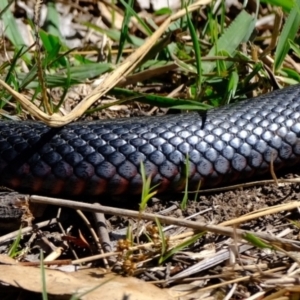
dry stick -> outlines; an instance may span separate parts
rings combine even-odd
[[[144,57],[157,41],[166,31],[171,23],[183,16],[188,12],[191,12],[198,9],[198,8],[211,2],[211,0],[201,0],[188,6],[187,10],[183,9],[174,14],[164,21],[164,23],[147,39],[145,43],[141,46],[125,60],[119,66],[116,70],[106,76],[106,77],[99,87],[96,88],[79,103],[69,114],[62,116],[55,114],[50,116],[40,110],[29,100],[21,94],[15,91],[8,85],[4,81],[0,80],[0,84],[15,98],[19,100],[20,104],[34,116],[46,123],[48,126],[59,127],[71,122],[83,115],[83,114],[91,105],[112,88],[133,70]]]
[[[261,264],[240,266],[241,265],[228,266],[224,268],[223,269],[224,272],[216,274],[217,275],[209,275],[199,276],[189,277],[187,276],[184,278],[178,278],[177,282],[180,279],[180,282],[185,282],[198,281],[203,280],[201,281],[213,279],[228,278],[232,278],[232,271],[248,271],[253,272],[258,270],[262,271],[269,270],[270,267],[269,264],[263,263],[259,263]],[[162,280],[153,281],[149,281],[153,284],[161,284],[165,283],[169,281],[169,279],[160,279]]]
[[[278,179],[275,173],[274,166],[274,158],[275,154],[272,150],[271,154],[270,165],[270,173],[274,181],[274,182],[276,185],[276,186],[280,185],[278,183]]]
[[[287,203],[281,204],[275,206],[263,208],[253,212],[247,214],[232,220],[229,220],[221,223],[220,225],[224,226],[228,226],[243,223],[250,220],[259,218],[260,217],[277,213],[294,209],[299,207],[300,206],[300,202],[298,201],[295,201]]]
[[[292,299],[289,297],[280,297],[286,295],[288,291],[288,288],[290,287],[282,287],[284,288],[280,288],[279,291],[275,291],[275,292],[268,296],[263,298],[265,300],[271,300],[282,299],[280,300],[287,299]],[[298,290],[297,291],[298,293]]]
[[[198,290],[200,292],[204,292],[204,291],[216,289],[230,284],[237,283],[244,281],[249,280],[260,277],[262,275],[260,272],[256,272],[250,276],[246,276],[237,278],[232,280],[226,281],[210,286],[205,287]],[[285,267],[280,267],[272,269],[271,269],[264,272],[266,274],[268,274],[278,272],[284,270]]]
[[[96,224],[96,229],[98,233],[98,237],[100,238],[101,246],[103,250],[101,253],[108,253],[112,252],[112,247],[109,235],[106,224],[106,220],[104,215],[103,213],[93,212],[93,217]],[[112,256],[107,259],[108,264],[112,265],[116,263],[116,260],[114,256]],[[95,206],[102,206],[98,203],[94,203]]]
[[[72,264],[80,264],[102,259],[107,257],[109,259],[113,257],[118,255],[122,255],[122,252],[119,252],[114,251],[106,253],[100,254],[99,254],[78,259],[72,261]],[[142,250],[146,250],[150,249],[154,246],[154,242],[150,242],[143,244],[129,247],[128,251]],[[172,241],[176,242],[174,241],[182,240],[186,238],[194,235],[194,232],[186,232],[186,233],[175,236],[170,236],[169,238],[169,242]],[[154,258],[153,256],[151,259]]]
[[[65,265],[69,265],[73,262],[69,259],[62,259],[64,260],[59,260],[45,261],[44,259],[43,264],[47,266],[56,265],[60,266]],[[41,263],[42,262],[39,261],[35,262],[16,262],[16,265],[27,266],[35,266],[39,267]]]
[[[290,240],[278,238],[266,233],[257,232],[253,233],[254,232],[234,228],[234,229],[216,225],[209,225],[202,223],[175,218],[163,216],[155,214],[147,213],[142,213],[130,210],[107,207],[102,206],[100,207],[96,207],[92,204],[74,201],[40,196],[32,195],[29,200],[34,203],[38,203],[47,204],[79,209],[86,211],[107,213],[107,214],[123,216],[133,218],[142,218],[147,220],[154,221],[157,219],[162,223],[167,224],[171,224],[191,228],[197,231],[207,231],[232,237],[237,236],[243,238],[243,235],[248,234],[254,234],[258,237],[270,242],[275,242],[283,244],[292,242]],[[300,249],[300,241],[293,241],[293,245],[294,249]],[[294,203],[294,207],[298,207],[300,203],[295,201]]]
[[[204,189],[197,191],[192,191],[188,193],[192,194],[191,193],[195,194],[196,192],[199,194],[205,194],[221,192],[237,189],[241,189],[250,187],[254,186],[258,186],[270,184],[274,184],[274,179],[269,179],[271,180],[265,180],[255,181],[239,184],[222,187],[218,188]],[[291,184],[300,183],[300,178],[294,178],[290,179],[277,179],[278,184]]]
[[[61,232],[63,236],[67,236],[68,235],[61,223],[60,218],[62,209],[63,208],[59,207],[56,215],[57,223],[57,225]],[[78,259],[78,256],[74,248],[71,243],[68,242],[68,246],[71,252],[76,259]]]
[[[33,226],[28,226],[19,230],[14,231],[0,237],[0,244],[8,241],[13,240],[21,233],[22,235],[27,234],[31,234],[33,229],[38,229],[54,224],[58,223],[58,219],[54,218],[52,219],[38,223]]]
[[[103,250],[105,251],[103,252],[110,252],[112,251],[112,247],[111,242],[109,236],[108,229],[107,231],[106,221],[105,217],[103,213],[94,213],[96,212],[92,213],[94,214],[93,216],[96,223],[96,226]],[[95,206],[97,206],[101,207],[102,206],[98,203],[94,203]]]
[[[100,243],[99,238],[96,233],[94,229],[87,218],[83,213],[82,211],[77,209],[76,211],[82,219],[89,230],[97,246],[99,252],[103,254],[104,252],[102,248]],[[107,260],[105,259],[103,259],[103,262],[106,269],[109,269],[109,265]],[[84,242],[86,242],[85,240]]]
[[[237,283],[234,283],[231,288],[230,290],[225,297],[224,300],[228,300],[232,299],[232,297],[237,288]]]
[[[76,211],[77,213],[81,218],[90,232],[90,233],[94,240],[96,245],[97,245],[98,251],[101,251],[101,245],[98,237],[95,231],[87,217],[79,210],[77,209]],[[84,242],[86,242],[88,244],[85,240]]]

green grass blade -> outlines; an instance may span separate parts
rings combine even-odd
[[[61,87],[65,87],[69,80],[67,79],[65,75],[53,75],[47,74],[45,77],[46,82],[48,88]],[[36,77],[36,73],[32,72],[31,74],[30,72],[30,77],[26,76],[28,75],[23,73],[18,73],[18,77],[21,82],[20,83],[20,88],[23,87],[35,89],[39,87],[39,83],[37,79],[34,79],[30,80],[30,78],[34,78]],[[83,80],[80,80],[76,78],[71,77],[70,81],[72,85],[78,84],[83,82]]]
[[[54,112],[58,112],[58,111],[60,107],[63,103],[70,87],[71,87],[71,78],[70,65],[68,61],[69,60],[66,60],[67,66],[66,83],[63,87],[63,93],[58,104],[54,107]]]
[[[175,57],[174,56],[174,61],[176,65],[182,69],[184,71],[188,73],[196,74],[197,76],[197,68],[193,65],[188,62],[188,63],[185,62]]]
[[[295,80],[297,84],[298,83],[300,82],[300,77],[299,73],[295,70],[288,68],[281,68],[278,73],[279,74],[282,76],[286,76],[288,78],[292,80]]]
[[[128,31],[131,14],[131,9],[130,11],[129,7],[132,8],[134,1],[135,0],[129,0],[125,7],[126,7],[125,12],[125,14],[123,20],[121,32],[119,44],[117,57],[116,62],[118,64],[122,55],[124,47],[125,47],[125,43],[128,38]]]
[[[200,233],[178,245],[172,249],[168,251],[167,251],[165,255],[160,257],[159,262],[159,264],[161,264],[170,257],[178,252],[194,243],[205,234],[205,232],[201,232],[203,233]]]
[[[10,247],[8,252],[8,256],[12,258],[14,258],[18,253],[18,247],[19,247],[22,235],[22,233],[21,228],[20,228],[17,236],[13,243]]]
[[[62,48],[61,40],[56,36],[48,33],[40,29],[39,33],[41,41],[45,51],[45,57],[43,60],[43,67],[44,67],[52,61],[57,60],[59,56],[60,49]],[[64,66],[65,60],[64,58],[60,57],[61,58],[57,61],[62,65]],[[56,65],[52,66],[53,67]]]
[[[226,8],[225,1],[222,1],[221,6],[221,12],[220,25],[221,29],[220,27],[220,31],[223,35],[224,31],[225,27],[224,27],[226,23],[225,21],[226,19]]]
[[[162,8],[154,12],[154,15],[158,16],[161,15],[170,15],[172,14],[172,10],[170,8],[166,7],[165,7],[163,8]]]
[[[224,51],[232,56],[235,52],[242,42],[246,42],[250,37],[255,27],[256,18],[252,16],[245,11],[241,11],[241,12],[224,32],[224,33],[218,40],[216,44],[208,53],[207,57],[211,57],[216,55],[217,53],[221,53]],[[216,62],[202,61],[202,66],[203,74],[208,74],[212,72],[216,67]]]
[[[201,182],[202,184],[201,180],[200,180],[197,187],[194,197],[194,200],[195,202],[198,201],[199,197],[198,199],[199,192],[201,188]]]
[[[120,40],[121,34],[119,30],[113,29],[103,29],[96,25],[88,22],[81,23],[89,28],[94,29],[94,30],[103,34],[105,34],[111,39],[116,42],[119,42]],[[128,34],[128,40],[130,40],[131,44],[137,47],[141,46],[145,41],[144,40],[144,39],[137,37],[133,35]]]
[[[161,256],[162,258],[165,254],[167,250],[168,245],[167,244],[165,235],[162,227],[160,222],[158,218],[155,218],[156,225],[158,229],[159,234],[161,242]]]
[[[60,16],[55,6],[55,2],[49,1],[47,4],[47,13],[44,28],[46,28],[47,33],[55,36],[58,37],[61,42],[64,42],[64,39],[59,29],[60,20]]]
[[[207,30],[210,30],[206,33],[208,33],[210,43],[215,46],[215,51],[214,56],[218,51],[218,43],[217,45],[219,31],[218,26],[218,22],[215,20],[214,15],[212,12],[212,8],[209,6],[207,10],[208,25]]]
[[[88,114],[94,113],[95,112],[100,111],[107,108],[111,107],[115,105],[119,105],[127,103],[127,105],[130,101],[135,100],[135,98],[131,99],[133,98],[127,98],[129,99],[125,99],[114,101],[116,102],[106,104],[102,104],[101,106],[94,108],[89,109],[85,112]]]
[[[137,66],[138,67],[146,68],[147,65],[149,65],[149,63],[153,57],[157,56],[160,52],[165,51],[166,51],[166,47],[171,43],[171,38],[172,34],[173,33],[169,32],[162,38],[152,47],[141,61]]]
[[[270,4],[270,5],[282,7],[283,9],[284,10],[288,12],[292,9],[295,3],[293,0],[260,0],[260,2]]]
[[[212,106],[196,101],[191,100],[179,99],[175,99],[161,96],[145,94],[143,93],[132,92],[132,91],[120,88],[115,88],[108,93],[110,93],[118,96],[135,97],[133,100],[135,100],[144,103],[150,104],[155,106],[173,108],[171,109],[190,110],[205,111],[208,109],[212,108]]]
[[[184,210],[187,208],[188,194],[188,182],[190,170],[190,165],[189,156],[187,153],[185,161],[185,168],[183,176],[186,178],[184,178],[185,182],[185,186],[184,195],[182,200],[180,206],[181,209]]]
[[[47,290],[46,283],[46,273],[43,261],[44,261],[44,259],[43,250],[40,250],[40,267],[41,271],[42,287],[42,299],[44,300],[48,300]]]
[[[153,35],[152,34],[152,31],[148,26],[140,17],[133,9],[131,5],[127,4],[124,0],[120,0],[120,1],[125,8],[129,11],[130,15],[135,17],[138,21],[140,24],[144,29],[148,35],[149,36]]]
[[[259,61],[252,66],[252,71],[244,77],[244,81],[243,85],[246,87],[251,84],[251,80],[258,74],[260,73],[258,72],[263,72],[263,63],[260,61]]]
[[[3,15],[7,10],[8,10],[10,6],[14,1],[15,0],[12,0],[8,2],[6,0],[6,5],[4,5],[3,9],[1,6],[0,17],[1,19]],[[5,4],[5,1],[3,1],[3,4]]]
[[[300,22],[300,13],[299,15],[300,0],[297,0],[288,17],[281,33],[279,37],[278,44],[275,52],[274,69],[276,71],[279,69],[283,62],[290,48],[290,44],[289,41],[291,40],[293,41],[296,35],[299,28]]]
[[[76,79],[81,81],[85,81],[88,78],[98,77],[98,76],[103,74],[104,73],[114,70],[114,65],[109,63],[92,63],[94,64],[89,64],[77,66],[74,66],[70,67],[70,70],[71,78]]]
[[[65,87],[84,82],[88,78],[93,78],[98,76],[104,73],[114,69],[114,65],[107,63],[94,63],[90,64],[68,67],[59,71],[62,74],[47,74],[45,77],[47,84],[48,88],[61,87]],[[19,73],[17,74],[20,81],[20,87],[21,89],[26,87],[34,89],[38,87],[37,72],[37,67],[35,66],[27,73]],[[68,64],[66,59],[64,63]],[[65,74],[69,74],[66,78]]]
[[[262,249],[275,249],[264,241],[253,234],[247,233],[246,232],[243,236],[243,238],[256,247]]]
[[[20,48],[20,49],[14,56],[11,62],[10,61],[10,66],[5,79],[5,82],[9,82],[10,79],[16,67],[17,63],[17,62],[21,56],[23,51],[22,52],[23,48]]]
[[[152,197],[156,194],[156,191],[152,191],[158,186],[151,187],[151,176],[147,177],[146,174],[145,167],[142,161],[140,164],[140,171],[142,179],[143,184],[142,191],[141,200],[140,204],[139,211],[142,212],[146,209],[147,203],[150,199]]]
[[[1,18],[3,20],[4,26],[5,34],[14,46],[18,49],[22,47],[26,46],[14,17],[11,12],[8,8],[10,6],[7,0],[1,0],[0,3],[0,10],[2,15]],[[12,3],[13,1],[9,2]]]
[[[196,99],[198,99],[201,91],[201,79],[202,75],[201,64],[202,66],[201,59],[201,52],[200,45],[199,43],[197,34],[193,24],[190,18],[189,14],[187,10],[187,6],[185,7],[186,11],[186,14],[187,22],[191,37],[192,38],[193,48],[195,52],[196,65],[197,73],[196,84],[198,92],[197,93],[195,96]]]
[[[239,81],[239,76],[237,71],[232,71],[232,72],[229,77],[229,81],[227,86],[227,90],[225,94],[223,104],[228,104],[230,100],[230,99],[234,98],[236,91],[238,87]]]
[[[300,48],[298,44],[293,41],[289,40],[291,41],[289,41],[290,47],[294,52],[296,56],[297,55],[298,58],[300,58]]]

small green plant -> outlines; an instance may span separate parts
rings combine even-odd
[[[290,49],[290,41],[294,40],[299,29],[300,23],[300,15],[299,11],[300,7],[300,0],[295,0],[295,4],[289,14],[278,40],[278,44],[276,48],[274,65],[274,69],[277,71],[281,66],[287,54]]]
[[[261,249],[269,249],[274,250],[274,247],[265,242],[261,239],[254,235],[249,233],[247,233],[242,237],[254,246]]]
[[[173,255],[185,248],[193,244],[206,233],[204,232],[202,233],[196,234],[196,235],[180,244],[171,249],[167,251],[161,256],[159,260],[159,264],[161,264]]]
[[[185,183],[185,187],[183,199],[182,200],[180,206],[182,210],[185,210],[187,206],[188,196],[188,187],[189,181],[190,165],[189,156],[187,153],[184,165],[184,170],[183,175]]]
[[[20,254],[20,251],[18,250],[20,246],[20,242],[22,237],[22,231],[20,227],[18,234],[16,238],[10,247],[8,251],[8,256],[12,258],[14,258]]]
[[[196,77],[196,84],[195,82],[198,91],[197,92],[195,95],[195,99],[199,99],[200,94],[201,90],[202,71],[201,52],[200,45],[197,34],[192,21],[187,10],[187,6],[185,7],[186,11],[187,22],[191,37],[193,45],[194,53],[195,51],[196,68],[197,72]]]
[[[9,8],[14,1],[1,0],[3,1],[0,1],[0,17],[3,21],[6,35],[14,46],[16,47],[16,51],[17,51],[26,46],[26,43],[25,43],[21,34],[19,30],[15,19],[12,13],[9,9]]]
[[[120,37],[118,53],[116,61],[117,63],[118,64],[122,56],[125,44],[128,38],[128,31],[130,19],[132,15],[132,7],[134,2],[133,0],[129,0],[128,4],[124,3],[126,4],[126,6],[124,18],[122,24],[121,34]]]
[[[46,273],[44,263],[43,264],[44,258],[43,251],[41,248],[40,253],[40,267],[41,271],[42,287],[42,299],[44,300],[48,300],[47,288],[46,281]]]
[[[157,186],[158,185],[151,187],[151,176],[146,176],[145,168],[143,162],[141,162],[140,165],[140,171],[142,179],[143,184],[142,191],[140,206],[139,210],[142,212],[146,209],[147,203],[157,192],[158,191],[154,191],[154,190]]]
[[[156,217],[155,222],[156,220],[156,226],[157,226],[160,239],[161,247],[161,256],[159,257],[163,257],[168,249],[168,246],[167,239],[163,231],[163,229],[159,220]]]

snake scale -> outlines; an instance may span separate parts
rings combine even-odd
[[[219,186],[247,180],[270,172],[270,162],[273,162],[275,170],[291,167],[297,168],[300,160],[300,85],[287,88],[231,105],[210,110],[205,115],[195,112],[155,117],[148,117],[86,122],[75,122],[60,128],[51,128],[39,122],[28,121],[20,122],[4,120],[0,121],[0,184],[20,191],[50,195],[86,196],[103,194],[116,195],[141,193],[142,183],[139,164],[143,163],[147,176],[151,175],[153,185],[157,185],[158,192],[176,192],[184,189],[187,176],[190,189],[196,189],[201,180],[201,188]]]

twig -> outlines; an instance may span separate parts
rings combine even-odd
[[[55,218],[52,219],[38,223],[33,226],[29,226],[21,229],[21,235],[30,234],[34,228],[38,228],[39,229],[56,223],[59,221]],[[6,242],[13,240],[20,234],[20,230],[17,230],[5,235],[4,235],[0,237],[0,244]]]
[[[104,253],[112,252],[112,248],[111,243],[109,236],[108,230],[107,230],[105,217],[103,213],[101,213],[95,212],[97,213],[93,213],[94,220],[96,224],[96,227],[103,251]],[[110,257],[108,262],[109,264],[113,264],[117,261],[112,257]],[[94,203],[95,206],[100,206],[100,204],[98,203]]]
[[[115,215],[123,216],[133,218],[140,218],[152,221],[154,221],[154,223],[157,218],[161,223],[167,224],[171,224],[191,228],[197,231],[205,231],[212,232],[218,234],[222,234],[226,236],[234,237],[236,235],[241,238],[246,234],[253,234],[260,238],[270,242],[276,242],[277,245],[284,246],[284,244],[289,243],[292,248],[299,250],[300,245],[300,241],[292,241],[284,239],[279,239],[267,233],[256,232],[254,233],[249,231],[238,229],[228,228],[223,226],[215,225],[209,225],[202,223],[196,222],[170,217],[163,216],[156,214],[146,213],[142,213],[130,210],[107,207],[102,206],[100,207],[96,207],[92,204],[79,202],[68,200],[38,196],[34,195],[30,197],[30,201],[34,203],[41,203],[45,204],[61,206],[70,208],[75,209],[73,208],[84,210],[82,211],[100,212],[108,214]],[[291,205],[294,204],[294,207],[298,207],[300,203],[296,201],[289,204]]]
[[[268,180],[255,181],[239,184],[233,185],[217,188],[207,189],[203,189],[198,191],[188,192],[190,193],[194,193],[198,192],[200,194],[205,194],[214,193],[232,190],[246,188],[254,186],[260,186],[269,184],[274,184],[274,180],[272,179]],[[291,179],[277,179],[277,183],[280,184],[289,184],[300,183],[300,178],[293,178]]]

